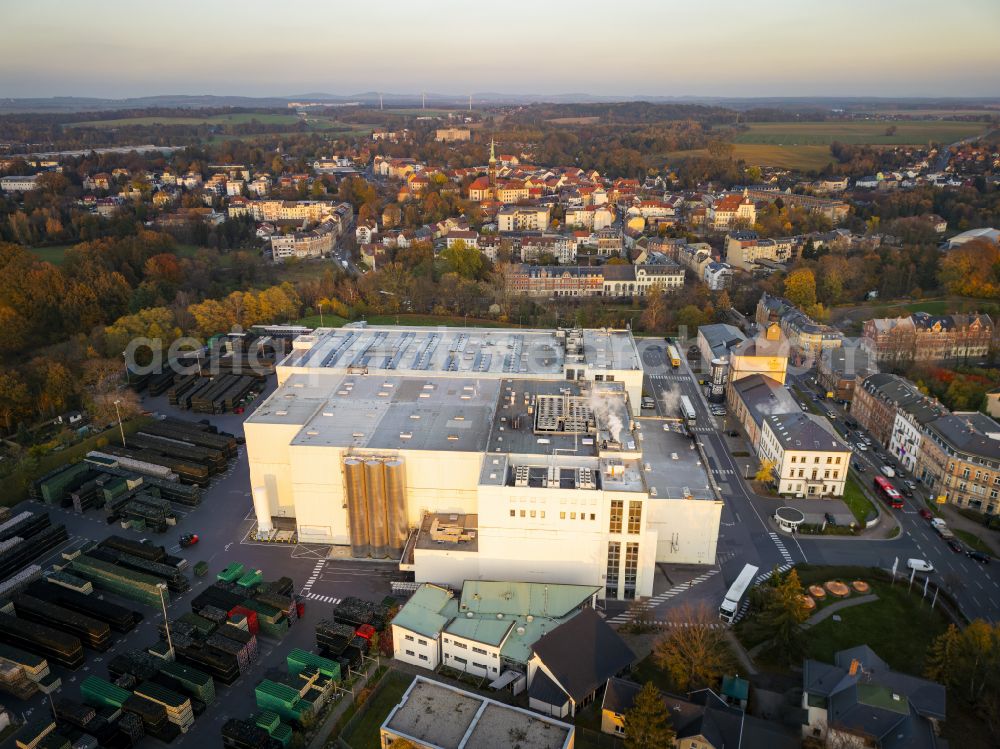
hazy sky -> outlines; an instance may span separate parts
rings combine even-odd
[[[115,97],[167,94],[293,95],[308,92],[348,94],[364,91],[465,93],[469,92],[764,96],[816,95],[947,96],[1000,96],[1000,0],[617,0],[613,2],[538,0],[490,3],[431,0],[418,1],[272,0],[89,0],[4,0],[0,9],[0,96],[20,97],[64,95]]]

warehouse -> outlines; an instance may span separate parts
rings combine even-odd
[[[713,564],[721,509],[692,437],[675,421],[631,418],[641,392],[642,368],[630,331],[556,331],[347,327],[298,337],[291,353],[277,368],[279,387],[244,424],[259,535],[273,534],[274,525],[293,522],[300,541],[349,545],[353,556],[396,559],[420,581],[458,586],[466,579],[510,579],[598,586],[607,598],[650,596],[655,562]]]

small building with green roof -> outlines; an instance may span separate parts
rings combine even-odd
[[[515,694],[526,688],[527,668],[534,643],[588,606],[592,607],[601,589],[595,586],[476,580],[464,582],[460,597],[450,590],[430,584],[421,585],[392,621],[394,656],[401,661],[433,670],[444,666],[489,680],[495,688],[510,687]]]

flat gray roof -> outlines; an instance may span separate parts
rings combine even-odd
[[[361,326],[350,325],[339,329],[320,328],[296,340],[294,349],[278,366],[289,369],[346,371],[354,369],[379,370],[401,374],[433,373],[491,377],[504,376],[563,376],[565,365],[573,366],[578,363],[576,357],[582,355],[582,363],[594,370],[637,370],[641,368],[638,352],[630,331],[586,329],[574,332],[581,344],[579,349],[567,354],[567,331],[502,328],[449,327]]]
[[[642,464],[644,479],[654,497],[662,499],[678,499],[688,496],[695,499],[715,500],[715,496],[711,489],[706,466],[701,463],[698,451],[694,446],[697,434],[690,436],[684,432],[679,422],[665,419],[644,418],[638,421],[641,436]]]
[[[402,698],[382,725],[382,730],[417,742],[432,749],[508,749],[516,744],[523,749],[563,749],[572,743],[574,728],[566,723],[516,707],[503,704],[418,675]]]

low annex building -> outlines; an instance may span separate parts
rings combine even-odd
[[[515,744],[522,749],[574,749],[575,726],[521,708],[512,706],[418,675],[407,689],[398,705],[394,707],[380,727],[380,746],[389,747],[399,740],[408,742],[418,749],[507,749]]]

